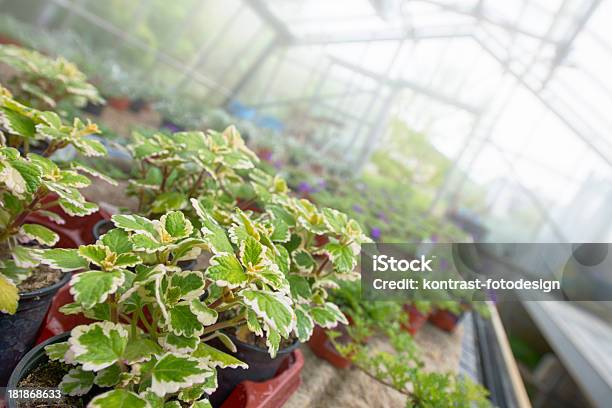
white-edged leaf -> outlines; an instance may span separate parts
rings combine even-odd
[[[204,362],[189,356],[170,353],[166,353],[155,363],[150,372],[152,380],[151,387],[152,391],[159,396],[164,396],[176,392],[180,389],[204,382],[210,376],[215,375],[215,371],[209,368]]]
[[[59,385],[59,388],[63,394],[67,394],[73,396],[81,396],[88,393],[93,385],[95,374],[90,371],[85,371],[80,368],[72,368],[63,378]]]
[[[205,343],[200,343],[197,348],[192,354],[193,357],[203,360],[209,365],[213,367],[228,368],[226,367],[235,368],[239,367],[245,369],[249,368],[247,364],[229,354],[223,352]]]
[[[59,269],[65,272],[74,271],[88,267],[89,264],[87,260],[80,256],[77,249],[46,249],[48,250],[43,250],[38,254],[42,263],[55,269]]]
[[[39,224],[23,224],[20,229],[20,232],[30,239],[37,241],[39,244],[48,246],[53,247],[59,240],[59,235],[53,231],[46,227]]]
[[[271,329],[278,332],[284,337],[288,337],[295,324],[295,315],[293,311],[291,299],[282,293],[260,290],[246,289],[240,292],[240,296],[246,305],[252,309],[258,317],[262,319]]]
[[[206,272],[206,276],[215,282],[219,287],[227,287],[231,289],[245,285],[248,281],[248,277],[239,261],[233,253],[219,253],[210,258],[210,265]]]
[[[74,296],[76,301],[82,304],[86,308],[90,308],[99,303],[103,303],[108,297],[108,295],[115,293],[124,282],[125,277],[122,271],[114,271],[110,272],[102,271],[88,271],[74,275],[71,280],[71,284],[70,293]]]
[[[128,342],[128,330],[122,325],[106,321],[93,323],[89,325],[81,325],[72,329],[69,341],[70,345],[70,349],[74,354],[76,361],[82,364],[82,368],[87,371],[98,371],[111,365],[122,358]]]
[[[99,395],[92,399],[88,405],[88,408],[150,408],[151,406],[148,401],[134,393],[124,389],[118,388]]]

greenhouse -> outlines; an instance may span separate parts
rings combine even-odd
[[[420,408],[514,407],[555,408],[609,407],[612,399],[612,132],[612,2],[597,0],[21,0],[0,0],[0,407],[199,408],[405,407]]]

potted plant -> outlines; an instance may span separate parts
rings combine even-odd
[[[65,213],[75,216],[85,216],[98,210],[98,205],[86,201],[78,190],[90,184],[86,169],[77,165],[66,168],[61,167],[49,158],[53,153],[70,145],[86,155],[104,155],[105,149],[99,142],[88,137],[98,131],[96,125],[75,119],[72,125],[65,125],[56,113],[49,111],[42,112],[15,101],[6,89],[0,87],[0,174],[0,194],[2,198],[0,210],[0,279],[2,287],[0,291],[0,327],[20,327],[20,336],[15,338],[13,330],[2,330],[0,342],[3,346],[0,381],[4,382],[13,366],[32,344],[54,293],[65,283],[69,277],[47,271],[46,267],[40,265],[38,257],[41,246],[76,246],[70,237],[52,228],[65,221],[56,213],[49,211],[50,207],[59,206]],[[37,140],[44,140],[47,146],[42,155],[29,152],[30,143]]]
[[[0,62],[11,66],[16,72],[9,80],[8,85],[17,100],[34,108],[45,110],[55,110],[61,113],[63,108],[82,108],[88,103],[103,104],[104,100],[100,96],[96,88],[87,81],[86,77],[75,65],[61,57],[54,59],[46,56],[36,51],[12,45],[0,45]]]
[[[55,380],[60,389],[69,396],[79,397],[80,403],[93,407],[117,407],[122,403],[128,406],[179,406],[182,402],[193,407],[210,407],[205,396],[217,388],[216,368],[247,367],[244,363],[206,343],[220,337],[224,343],[231,344],[229,339],[219,331],[218,312],[207,304],[207,280],[201,271],[185,271],[176,265],[180,260],[193,258],[202,248],[211,247],[211,237],[203,237],[181,211],[164,213],[158,221],[135,215],[114,215],[113,220],[116,227],[105,234],[94,244],[60,252],[53,250],[42,251],[40,257],[43,263],[60,270],[86,269],[71,278],[71,291],[76,302],[63,306],[62,311],[68,314],[81,313],[95,322],[77,326],[63,336],[53,338],[45,348],[47,359],[40,353],[31,355],[37,362],[24,362],[20,367],[29,369],[14,372],[10,386],[18,386],[27,375],[46,365],[55,365],[64,376]]]

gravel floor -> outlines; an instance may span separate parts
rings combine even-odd
[[[353,368],[345,369],[336,369],[325,361],[316,357],[307,346],[302,346],[305,362],[301,375],[302,379],[302,384],[295,394],[285,404],[284,408],[305,408],[349,407],[354,408],[403,407],[406,401],[405,396],[394,390],[377,382],[359,370]],[[461,341],[463,334],[461,326],[452,334],[445,333],[428,324],[417,334],[416,340],[421,350],[425,364],[427,370],[444,372],[448,371],[457,372],[461,351]]]

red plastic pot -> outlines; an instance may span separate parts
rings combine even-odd
[[[464,313],[459,314],[459,315],[446,310],[436,310],[431,314],[429,318],[429,322],[442,330],[449,332],[453,332],[463,317]]]
[[[352,364],[350,359],[343,356],[338,352],[326,333],[324,329],[319,326],[315,326],[313,333],[308,343],[309,347],[317,357],[324,359],[337,368],[343,369],[347,368]]]
[[[131,102],[129,98],[127,97],[109,97],[108,100],[108,105],[119,111],[123,111],[127,110],[130,106]]]
[[[62,248],[61,234],[65,234],[78,245],[95,243],[95,239],[93,235],[93,228],[96,223],[103,219],[110,219],[110,214],[101,208],[95,213],[82,217],[76,217],[66,214],[58,204],[46,210],[56,213],[61,216],[66,222],[61,225],[56,223],[47,218],[35,213],[30,215],[26,218],[26,222],[34,222],[45,226],[60,233],[60,241],[57,246]],[[43,199],[42,203],[47,203],[56,200],[57,196],[53,194],[49,194]]]
[[[8,36],[0,34],[0,44],[8,45],[12,45],[21,46],[21,44],[16,40]]]
[[[293,351],[291,356],[285,360],[279,370],[278,374],[273,378],[267,381],[261,382],[245,381],[239,384],[221,406],[221,408],[280,408],[300,386],[301,382],[300,373],[304,363],[303,355],[299,349]]]
[[[404,311],[408,314],[408,320],[407,324],[402,324],[402,328],[409,332],[411,335],[415,335],[422,327],[427,321],[429,317],[429,314],[420,312],[414,305],[407,304],[403,306]]]

